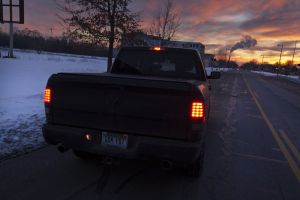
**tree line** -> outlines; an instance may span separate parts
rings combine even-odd
[[[60,37],[45,37],[39,32],[35,30],[23,29],[25,30],[19,30],[15,31],[14,36],[14,48],[23,49],[28,49],[35,50],[39,53],[43,51],[53,52],[58,53],[65,53],[85,55],[96,56],[107,56],[108,54],[107,48],[97,45],[90,43],[79,41],[74,40],[66,35],[66,34]],[[0,30],[0,47],[9,47],[9,34]]]

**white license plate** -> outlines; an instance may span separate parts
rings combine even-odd
[[[119,134],[104,132],[102,132],[102,140],[101,144],[104,146],[110,146],[119,148],[126,149],[128,145],[128,135],[123,134]]]

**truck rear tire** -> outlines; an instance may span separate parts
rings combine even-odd
[[[203,166],[205,153],[205,148],[203,148],[199,156],[195,162],[190,164],[187,164],[186,169],[186,171],[187,175],[195,178],[199,178],[201,175],[203,170]]]

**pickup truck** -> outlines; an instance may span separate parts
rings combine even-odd
[[[58,146],[58,150],[63,152],[71,148],[77,157],[86,158],[94,154],[102,157],[149,160],[157,160],[162,162],[165,167],[169,167],[174,164],[183,164],[189,174],[196,177],[200,175],[201,168],[204,158],[206,126],[209,118],[210,104],[210,85],[208,79],[215,79],[220,78],[220,72],[213,72],[210,77],[207,77],[200,55],[196,50],[179,48],[157,47],[150,48],[146,47],[124,47],[118,53],[110,72],[94,74],[72,73],[60,73],[52,75],[49,79],[45,91],[44,98],[46,118],[46,123],[43,127],[43,134],[47,143]]]

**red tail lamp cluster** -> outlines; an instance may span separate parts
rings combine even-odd
[[[51,95],[52,97],[51,89],[50,88],[46,88],[44,91],[44,103],[46,104],[50,104],[51,102]]]
[[[200,119],[204,117],[204,104],[205,103],[201,102],[196,101],[198,102],[193,102],[192,104],[192,108],[191,117],[194,119]]]

